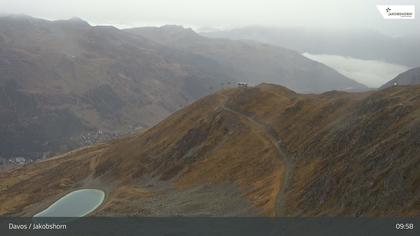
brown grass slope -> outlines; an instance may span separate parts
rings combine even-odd
[[[31,215],[44,208],[69,191],[80,188],[102,188],[107,194],[105,202],[93,215],[141,215],[154,216],[177,215],[208,215],[225,216],[234,215],[305,216],[397,216],[420,215],[420,87],[396,87],[377,92],[360,93],[329,92],[319,95],[301,95],[279,86],[264,84],[253,88],[225,90],[202,99],[179,111],[144,133],[125,137],[108,143],[80,149],[59,157],[5,173],[0,174],[0,215]]]

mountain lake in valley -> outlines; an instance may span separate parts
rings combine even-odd
[[[82,217],[87,215],[93,211],[103,203],[105,197],[105,193],[101,190],[93,189],[81,189],[69,193],[58,200],[46,209],[33,216],[36,217]]]

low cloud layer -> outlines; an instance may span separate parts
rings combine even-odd
[[[408,70],[409,68],[405,66],[374,60],[365,60],[335,55],[316,55],[307,53],[303,53],[304,56],[308,58],[319,62],[331,67],[346,76],[370,87],[375,88],[379,87],[390,80],[394,78],[399,74],[403,72]]]

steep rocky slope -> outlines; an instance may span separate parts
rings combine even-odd
[[[362,93],[329,92],[318,95],[303,95],[279,86],[264,84],[253,88],[243,89],[227,89],[202,99],[177,112],[145,132],[118,139],[111,142],[80,149],[52,159],[0,174],[0,215],[31,215],[43,209],[67,192],[80,188],[100,188],[107,192],[106,202],[92,214],[120,216],[129,215],[156,216],[179,215],[214,215],[218,216],[239,215],[296,216],[396,216],[419,215],[420,211],[420,135],[420,87],[395,87],[376,92]]]

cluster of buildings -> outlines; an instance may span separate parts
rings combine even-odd
[[[8,159],[9,164],[19,165],[23,165],[31,163],[32,161],[33,160],[22,157],[16,157]]]
[[[91,145],[96,143],[99,141],[101,141],[109,139],[111,135],[108,133],[106,133],[101,130],[97,130],[96,132],[89,132],[85,134],[80,136],[80,145],[83,146]]]
[[[0,172],[9,170],[10,169],[28,164],[33,162],[33,160],[26,158],[22,157],[4,158],[0,157]]]

